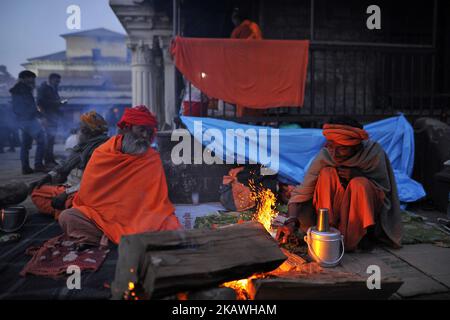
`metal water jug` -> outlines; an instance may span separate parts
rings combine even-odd
[[[344,254],[344,244],[343,237],[338,229],[336,229],[329,226],[329,222],[328,209],[322,207],[318,212],[318,218],[317,225],[308,229],[307,234],[304,239],[308,246],[308,255],[321,266],[324,267],[333,267],[339,264]]]

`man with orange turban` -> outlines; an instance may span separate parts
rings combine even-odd
[[[330,225],[338,229],[344,237],[345,251],[352,251],[359,247],[364,250],[372,249],[375,240],[381,240],[395,247],[399,247],[401,242],[402,229],[398,194],[395,180],[389,159],[380,145],[376,142],[368,140],[368,135],[361,124],[354,120],[346,117],[335,118],[323,127],[323,134],[327,141],[325,146],[314,159],[305,175],[304,182],[293,191],[288,206],[289,217],[278,235],[280,241],[285,242],[292,233],[299,227],[304,231],[315,224],[316,212],[319,208],[328,208]],[[311,205],[312,201],[313,210],[307,210]]]
[[[146,106],[137,106],[132,108],[127,108],[118,124],[119,133],[95,150],[85,170],[79,191],[73,201],[73,207],[62,212],[59,219],[59,223],[66,234],[75,240],[81,245],[98,245],[103,240],[108,239],[117,244],[123,235],[153,231],[176,230],[181,226],[174,212],[174,207],[168,197],[168,192],[165,175],[159,153],[151,148],[151,144],[156,135],[157,121],[155,117]]]
[[[31,185],[31,198],[40,213],[51,215],[57,219],[61,211],[72,206],[72,201],[79,188],[83,172],[94,150],[100,145],[108,140],[107,131],[107,124],[103,117],[94,111],[90,111],[80,116],[80,126],[78,136],[78,143],[64,163],[54,167],[51,171],[38,181]]]

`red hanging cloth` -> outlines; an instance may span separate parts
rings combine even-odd
[[[177,68],[194,86],[210,97],[220,99],[230,103],[261,109],[288,106],[303,106],[307,70],[309,42],[308,40],[257,40],[188,38],[176,37],[172,44],[171,51]]]

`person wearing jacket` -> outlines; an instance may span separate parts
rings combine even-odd
[[[47,141],[46,150],[44,156],[44,161],[47,166],[54,166],[58,165],[54,158],[54,151],[53,151],[60,113],[60,106],[67,101],[61,99],[58,92],[58,87],[62,77],[56,73],[51,73],[48,78],[48,81],[42,83],[37,91],[37,103],[44,120]]]
[[[30,174],[34,172],[47,172],[46,168],[43,164],[43,160],[46,142],[44,129],[38,119],[40,115],[35,102],[33,94],[33,90],[35,87],[35,81],[36,75],[30,71],[26,70],[19,73],[17,82],[10,90],[12,98],[12,105],[18,126],[21,132],[21,147],[20,156],[23,174]],[[35,140],[37,145],[34,162],[34,171],[29,164],[29,150],[31,149],[33,140]]]

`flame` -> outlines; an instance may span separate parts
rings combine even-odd
[[[133,282],[129,282],[128,286],[128,290],[131,291],[133,291],[135,287],[134,283]]]
[[[252,197],[257,204],[257,207],[254,216],[254,220],[260,222],[269,233],[272,233],[272,221],[279,213],[274,209],[276,202],[276,197],[270,189],[263,188],[262,184],[256,187],[253,180],[249,180],[249,186],[252,192]],[[263,274],[257,274],[246,279],[242,279],[228,282],[222,284],[223,287],[232,288],[236,292],[238,300],[250,300],[249,289],[250,280],[258,278],[263,278],[267,276]]]
[[[255,274],[246,279],[242,279],[228,282],[222,284],[222,287],[227,287],[233,289],[236,293],[238,301],[239,300],[249,300],[250,298],[249,290],[250,280],[260,278],[264,278],[267,276],[264,274]]]
[[[254,182],[250,179],[249,185],[252,192],[252,196],[257,203],[256,213],[255,211],[254,219],[261,223],[268,232],[272,234],[272,220],[279,214],[274,208],[276,204],[276,197],[271,190],[266,188],[262,188],[261,184],[259,188],[255,187]]]
[[[188,294],[185,292],[180,292],[176,295],[178,300],[188,300]]]
[[[238,301],[239,300],[248,300],[248,289],[249,279],[240,279],[242,280],[238,280],[227,282],[222,284],[223,287],[227,287],[233,289],[236,293]]]

